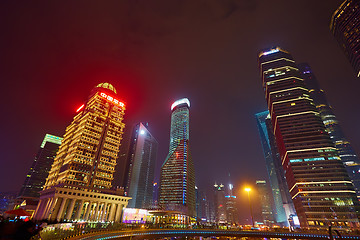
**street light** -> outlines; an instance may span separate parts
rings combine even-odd
[[[248,197],[250,209],[251,216],[252,224],[253,228],[254,226],[253,214],[252,209],[251,200],[250,196],[251,188],[247,188],[249,187],[245,188],[245,190],[248,194]]]

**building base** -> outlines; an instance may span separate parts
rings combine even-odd
[[[40,192],[40,200],[32,219],[39,220],[47,220],[56,222],[67,221],[86,221],[109,222],[120,222],[123,208],[127,206],[128,202],[131,198],[120,195],[113,194],[89,191],[80,190],[62,187],[54,187],[47,189]]]

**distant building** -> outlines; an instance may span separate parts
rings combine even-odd
[[[186,97],[173,103],[171,107],[172,114],[171,115],[171,119],[170,142],[169,153],[161,168],[160,185],[160,193],[159,204],[164,210],[179,211],[184,213],[192,217],[196,217],[195,180],[195,176],[194,165],[191,156],[189,145],[189,114],[190,102]]]
[[[225,186],[222,184],[215,184],[213,190],[214,188],[214,198],[215,210],[216,222],[219,224],[226,224],[227,222],[227,211],[225,193]]]
[[[358,77],[360,77],[360,13],[360,0],[345,0],[335,11],[332,16],[330,25],[330,29],[332,33],[340,45],[355,71]]]
[[[46,134],[45,137],[35,158],[18,195],[20,197],[28,197],[39,198],[40,194],[39,192],[42,191],[47,177],[48,177],[50,169],[60,145],[63,138],[54,135]]]
[[[0,192],[0,215],[3,215],[5,211],[12,209],[9,206],[15,199],[18,193],[17,192],[13,192],[9,191],[10,192]]]
[[[233,193],[233,186],[234,185],[230,184],[228,186],[228,192],[226,196],[225,195],[226,207],[227,225],[236,225],[239,223],[238,212],[237,206],[236,197]]]
[[[314,101],[316,107],[325,126],[326,130],[335,146],[352,182],[353,182],[358,198],[360,198],[360,161],[349,141],[345,137],[342,130],[340,125],[333,111],[326,98],[325,92],[319,87],[316,77],[307,63],[303,63],[298,65],[300,71],[307,87],[308,87],[310,96]]]
[[[35,157],[31,167],[28,173],[20,191],[17,198],[10,202],[10,208],[16,208],[20,207],[32,214],[34,213],[39,202],[40,191],[42,191],[55,157],[60,145],[63,138],[49,134],[46,134],[41,144],[39,151]]]
[[[268,186],[265,180],[258,180],[256,181],[257,195],[258,195],[261,208],[261,212],[262,220],[263,223],[268,226],[272,226],[274,223],[274,218],[272,210],[272,205],[270,196],[268,188]]]
[[[281,165],[280,155],[277,148],[276,143],[275,137],[273,133],[269,111],[264,111],[255,115],[256,117],[259,133],[264,155],[266,167],[269,179],[269,185],[271,189],[271,195],[273,199],[273,206],[272,210],[276,223],[277,223],[283,226],[289,226],[288,220],[291,214],[292,216],[296,215],[295,209],[290,195],[288,186],[286,180],[284,171]]]
[[[130,159],[129,184],[128,191],[128,196],[132,198],[129,202],[129,208],[150,208],[153,204],[153,192],[154,176],[155,166],[157,154],[158,144],[156,140],[150,133],[147,128],[147,124],[139,123],[134,127],[128,155]]]
[[[123,208],[127,206],[129,198],[123,196],[124,192],[122,189],[112,189],[113,176],[117,162],[118,155],[124,127],[123,119],[125,108],[125,104],[119,100],[115,89],[110,83],[101,83],[94,88],[85,104],[79,108],[72,122],[67,128],[51,169],[43,190],[40,194],[40,201],[37,207],[34,217],[36,219],[44,219],[61,221],[64,220],[70,221],[74,220],[91,221],[111,221],[120,222],[121,213]]]
[[[299,70],[290,53],[278,47],[260,52],[259,57],[259,64],[263,87],[269,111],[277,146],[289,189],[300,223],[301,227],[320,228],[325,228],[329,225],[340,228],[359,228],[359,205],[353,185],[341,160],[334,145],[325,129],[324,125],[306,86]]]
[[[216,221],[212,221],[211,215],[210,204],[209,200],[207,196],[204,191],[199,191],[199,204],[200,212],[199,210],[200,217],[198,214],[198,221],[202,221],[200,222],[205,223],[215,222]]]

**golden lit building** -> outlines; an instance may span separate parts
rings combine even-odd
[[[125,108],[125,104],[119,100],[115,89],[110,83],[101,83],[94,88],[85,104],[78,109],[77,113],[72,122],[67,128],[63,140],[50,171],[43,190],[40,196],[40,201],[37,207],[34,217],[35,219],[64,220],[109,221],[120,221],[122,208],[127,206],[129,197],[124,197],[122,189],[112,189],[112,182],[124,127],[123,119]]]

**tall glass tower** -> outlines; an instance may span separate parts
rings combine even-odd
[[[271,194],[274,200],[273,202],[274,206],[272,211],[276,222],[284,226],[289,226],[288,218],[296,216],[295,209],[289,193],[284,171],[281,165],[280,155],[277,149],[275,137],[273,133],[269,111],[265,111],[255,114],[256,118],[262,146],[269,180],[269,184],[271,189]]]
[[[158,147],[158,143],[154,137],[150,133],[147,128],[147,124],[139,123],[134,127],[129,152],[129,160],[130,165],[128,195],[132,198],[129,202],[129,207],[134,208],[149,208],[153,203],[153,188],[154,174],[157,152]]]
[[[92,90],[87,100],[78,110],[71,124],[67,127],[63,139],[53,163],[43,190],[40,194],[40,200],[34,216],[35,219],[47,219],[60,221],[64,219],[70,221],[74,220],[93,221],[119,221],[123,207],[126,207],[129,199],[128,197],[123,197],[123,189],[112,189],[113,176],[124,127],[123,119],[125,110],[125,104],[120,101],[115,89],[110,83],[101,83]]]
[[[297,65],[301,73],[306,85],[309,89],[309,93],[314,102],[315,105],[325,126],[326,130],[334,144],[345,167],[354,185],[358,198],[360,198],[360,161],[349,141],[345,137],[342,130],[340,125],[333,111],[326,98],[325,92],[319,87],[318,82],[316,78],[309,65],[305,63]]]
[[[39,192],[42,190],[49,173],[50,169],[60,145],[63,138],[49,134],[46,134],[44,139],[38,152],[30,169],[28,173],[25,181],[20,191],[19,197],[28,197],[39,198],[40,194]]]
[[[277,47],[259,53],[259,64],[262,82],[278,149],[291,196],[302,227],[319,228],[325,228],[329,226],[354,228],[359,227],[358,213],[358,202],[353,185],[343,165],[334,145],[325,129],[324,125],[306,86],[299,70],[289,52]]]
[[[160,185],[160,199],[159,204],[163,209],[180,211],[190,216],[196,216],[195,203],[195,174],[194,167],[189,148],[189,113],[190,103],[187,97],[174,102],[171,107],[172,114],[171,115],[171,119],[170,142],[169,153],[161,168]]]

